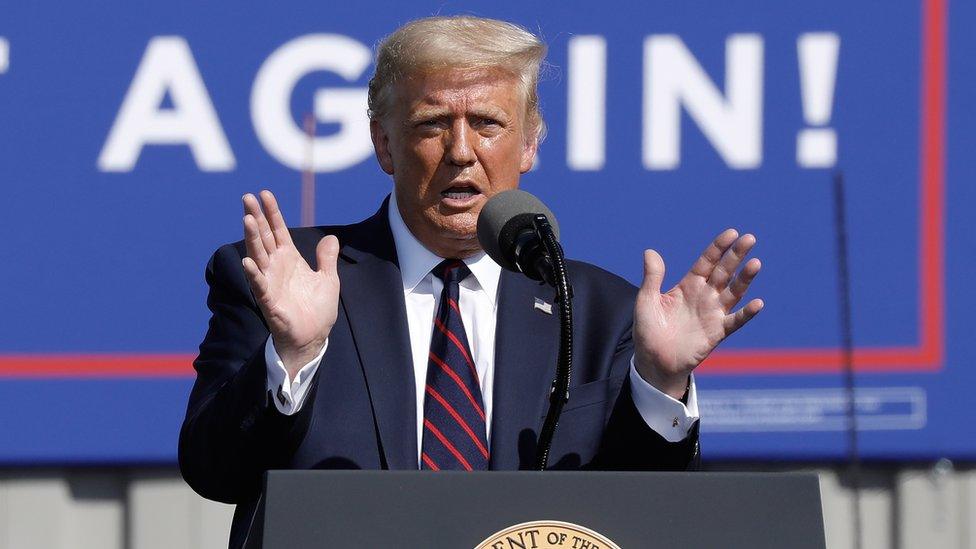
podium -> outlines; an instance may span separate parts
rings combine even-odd
[[[267,549],[327,547],[501,549],[716,548],[763,548],[824,549],[825,543],[819,485],[815,474],[603,472],[491,472],[467,473],[412,471],[270,471],[265,477],[265,491],[252,522],[245,547],[262,547]]]

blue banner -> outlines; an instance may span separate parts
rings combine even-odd
[[[724,2],[552,3],[504,0],[485,6],[455,2],[293,3],[287,6],[177,1],[140,4],[119,1],[70,6],[47,0],[6,6],[0,24],[0,176],[7,200],[0,221],[8,255],[0,275],[5,313],[0,343],[0,463],[171,463],[193,373],[190,364],[206,328],[204,265],[216,246],[241,238],[241,194],[272,188],[290,224],[341,224],[373,214],[392,184],[373,159],[365,113],[365,86],[372,72],[373,44],[407,20],[433,14],[471,13],[511,20],[539,33],[551,48],[539,91],[549,133],[521,186],[543,199],[559,217],[566,253],[640,282],[642,249],[657,248],[669,266],[666,287],[676,282],[714,235],[729,226],[756,234],[764,268],[749,294],[765,299],[766,309],[699,369],[703,447],[707,459],[837,459],[848,451],[834,190],[836,176],[845,181],[860,451],[869,459],[976,458],[976,436],[966,398],[976,376],[971,367],[976,237],[966,220],[976,203],[972,179],[976,169],[976,117],[962,92],[976,87],[976,68],[962,55],[976,48],[976,6],[933,0],[886,3],[883,9],[869,2],[766,3],[742,0]]]

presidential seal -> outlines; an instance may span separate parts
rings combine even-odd
[[[621,549],[618,545],[602,535],[589,529],[572,523],[547,520],[517,524],[502,530],[492,535],[479,544],[475,549]]]

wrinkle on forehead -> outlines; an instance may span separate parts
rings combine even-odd
[[[510,72],[497,68],[472,70],[454,69],[430,72],[410,77],[399,83],[396,95],[416,98],[406,108],[405,118],[409,120],[425,116],[438,116],[463,112],[491,117],[504,113],[510,116],[516,116],[517,112],[508,113],[503,106],[491,100],[499,88],[505,89],[515,100],[515,108],[520,111],[525,109],[524,100],[520,91],[518,78]]]

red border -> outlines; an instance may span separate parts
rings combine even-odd
[[[861,371],[936,371],[942,368],[944,350],[944,168],[946,77],[946,0],[922,0],[922,16],[920,169],[919,342],[916,346],[857,348],[854,352],[854,366]],[[192,374],[192,354],[94,354],[86,355],[0,355],[0,378],[101,377],[184,377]],[[782,348],[778,349],[749,349],[718,351],[706,360],[704,372],[714,374],[741,373],[784,374],[837,372],[842,368],[843,356],[840,349],[814,349]]]
[[[919,270],[919,343],[914,346],[855,348],[853,355],[855,368],[860,371],[938,371],[942,368],[944,353],[944,205],[946,66],[946,0],[923,0],[922,4],[920,169]],[[752,349],[719,351],[706,360],[706,373],[806,373],[837,372],[841,370],[844,358],[841,349]]]

